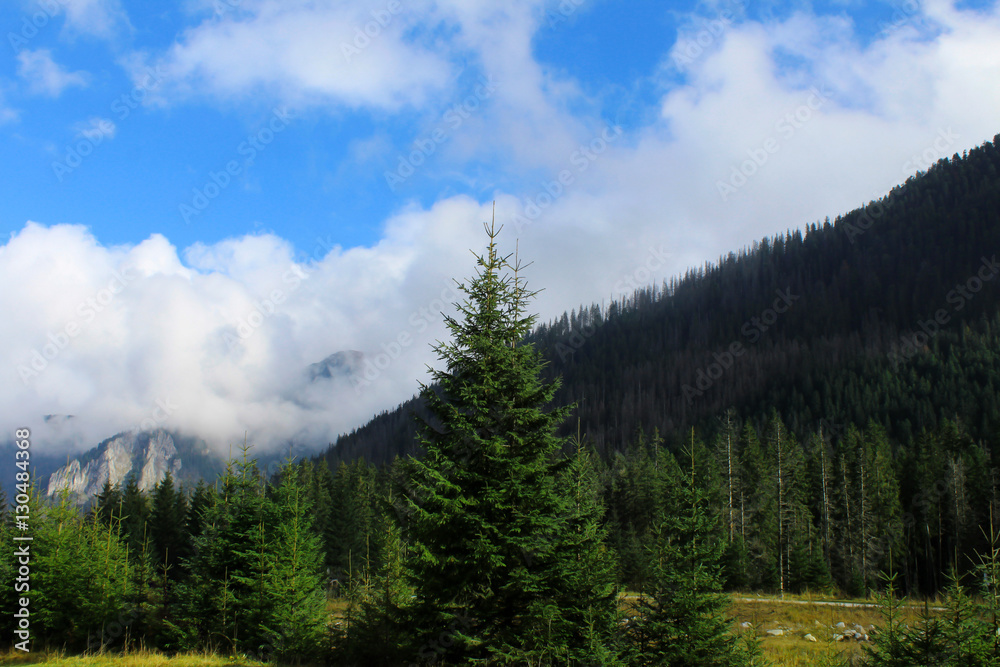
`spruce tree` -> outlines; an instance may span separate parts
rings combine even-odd
[[[187,553],[190,539],[187,529],[188,502],[184,493],[175,488],[172,473],[168,470],[165,476],[154,488],[150,503],[151,507],[149,535],[151,539],[154,561],[159,564],[166,564],[174,570],[174,577],[180,576],[177,565]]]
[[[116,528],[102,526],[85,520],[66,491],[54,502],[45,506],[35,494],[32,498],[32,545],[31,604],[32,634],[51,646],[59,646],[74,650],[102,648],[123,638],[122,619],[126,624],[133,618],[126,610],[126,600],[131,588],[131,569],[127,551],[118,537]],[[41,642],[32,646],[37,649]]]
[[[380,519],[380,528],[383,534],[383,558],[366,585],[354,586],[349,597],[347,615],[351,618],[339,638],[341,664],[387,665],[412,664],[413,650],[409,640],[409,632],[405,622],[406,614],[413,592],[406,575],[406,547],[398,524],[391,516],[383,515]],[[436,646],[429,643],[418,649],[418,654],[436,655]]]
[[[419,429],[424,458],[410,460],[405,524],[412,541],[410,565],[415,597],[411,620],[421,660],[454,662],[491,661],[557,665],[588,657],[593,638],[582,639],[578,625],[581,614],[602,617],[615,613],[615,601],[597,581],[580,587],[586,574],[576,569],[589,559],[581,550],[602,548],[596,534],[581,542],[573,496],[557,482],[568,461],[561,451],[565,442],[554,433],[567,416],[568,408],[548,408],[559,383],[540,379],[543,363],[538,352],[523,341],[536,319],[524,311],[533,293],[528,291],[518,262],[500,254],[495,224],[485,225],[489,241],[486,254],[477,256],[477,276],[457,287],[468,297],[457,305],[458,316],[445,318],[453,339],[434,348],[445,368],[431,371],[437,387],[422,386],[422,394],[432,418]]]
[[[874,635],[872,644],[863,647],[867,665],[874,667],[906,667],[913,664],[913,649],[902,619],[903,601],[898,598],[897,575],[883,573],[882,578],[885,585],[884,589],[875,595],[882,621],[878,633]],[[927,639],[935,634],[933,630],[927,633]],[[925,625],[924,630],[929,630]]]
[[[720,534],[723,525],[718,514],[707,508],[706,493],[696,479],[695,447],[688,449],[690,467],[681,486],[678,506],[666,507],[656,530],[653,552],[653,577],[639,602],[629,633],[633,643],[633,654],[630,665],[667,665],[673,667],[733,667],[752,664],[759,655],[759,647],[755,639],[736,635],[732,631],[732,621],[724,612],[730,601],[721,592],[721,562],[725,543]]]
[[[121,495],[119,510],[115,513],[120,519],[123,532],[122,536],[126,543],[131,554],[138,555],[144,547],[147,535],[147,525],[150,515],[149,500],[139,488],[134,473],[128,479]]]
[[[121,508],[122,496],[120,487],[117,485],[112,485],[110,480],[106,480],[100,492],[94,496],[95,502],[94,508],[97,518],[105,525],[110,525],[113,516],[121,518]]]
[[[241,461],[230,461],[221,480],[221,489],[213,504],[204,509],[201,534],[193,540],[193,554],[186,565],[190,575],[177,595],[184,601],[184,612],[178,622],[169,626],[177,645],[192,649],[203,648],[245,652],[255,655],[270,654],[274,648],[267,626],[270,604],[267,583],[272,554],[270,537],[274,521],[274,506],[264,494],[262,477],[255,460],[249,457],[249,448],[244,446]]]
[[[326,600],[323,584],[323,557],[320,539],[313,529],[312,506],[308,499],[308,490],[300,481],[295,467],[289,461],[280,469],[278,485],[274,491],[276,519],[272,541],[273,546],[268,558],[267,590],[269,614],[264,624],[264,633],[272,649],[271,656],[281,659],[311,659],[318,656],[324,637]]]

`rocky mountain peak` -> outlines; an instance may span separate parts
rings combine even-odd
[[[147,491],[152,489],[170,470],[175,477],[179,474],[182,464],[173,436],[162,428],[150,431],[130,431],[121,433],[105,441],[85,457],[73,460],[50,476],[46,495],[52,496],[65,489],[80,499],[88,499],[100,492],[106,482],[113,486],[124,484],[130,474],[134,474],[140,490]]]

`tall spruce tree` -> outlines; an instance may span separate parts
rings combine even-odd
[[[583,552],[603,550],[599,531],[581,530],[581,521],[589,521],[590,507],[577,507],[575,491],[557,483],[570,461],[561,453],[565,442],[554,433],[567,416],[568,407],[548,409],[559,382],[544,382],[540,376],[543,364],[538,352],[523,342],[536,319],[524,311],[534,293],[528,291],[518,262],[500,254],[495,223],[484,225],[490,241],[486,253],[477,257],[477,276],[457,287],[467,295],[456,316],[445,318],[454,340],[435,347],[444,369],[431,372],[439,387],[423,386],[422,393],[433,419],[420,428],[424,458],[409,460],[407,527],[412,543],[410,564],[415,597],[411,624],[420,648],[418,660],[462,663],[479,660],[539,664],[560,664],[593,659],[595,638],[581,634],[578,619],[588,616],[598,628],[616,611],[616,596],[608,594],[608,582],[584,582],[587,564],[601,559]],[[605,576],[602,570],[592,573],[595,579]]]

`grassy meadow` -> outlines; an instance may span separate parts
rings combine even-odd
[[[867,628],[880,622],[879,610],[869,602],[812,597],[788,596],[783,600],[772,597],[734,595],[729,611],[737,628],[749,621],[761,637],[764,655],[769,664],[780,667],[857,664],[863,654],[864,642],[832,640],[838,623],[843,622],[847,628],[857,625]],[[48,667],[264,667],[262,663],[240,657],[187,653],[170,656],[154,651],[140,651],[83,656],[69,656],[54,652],[25,654],[17,651],[0,654],[0,665],[44,664]],[[903,608],[904,622],[912,624],[918,620],[923,609],[922,605],[912,604]],[[327,606],[333,617],[343,619],[347,603],[338,602]],[[767,630],[782,629],[784,634],[780,636],[767,635]],[[814,642],[804,637],[809,633],[818,640]],[[631,596],[626,596],[624,604],[629,605]],[[840,602],[857,606],[839,606]]]

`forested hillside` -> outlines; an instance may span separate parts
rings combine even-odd
[[[993,142],[937,164],[926,173],[917,174],[879,200],[839,217],[769,238],[657,287],[653,286],[606,306],[583,306],[537,328],[529,338],[549,361],[548,376],[563,378],[556,403],[575,403],[582,433],[605,455],[625,447],[639,430],[658,431],[674,446],[692,425],[710,435],[718,431],[718,417],[730,407],[761,429],[774,408],[799,438],[815,431],[820,424],[865,426],[870,420],[881,425],[895,442],[906,442],[949,419],[959,421],[973,438],[987,438],[1000,424],[1000,407],[993,396],[1000,358],[997,354],[1000,232],[1000,135]],[[411,416],[419,402],[412,401],[339,439],[326,455],[330,462],[357,458],[386,463],[395,455],[415,451]]]

